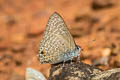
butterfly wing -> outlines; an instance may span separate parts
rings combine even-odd
[[[52,15],[51,15],[50,19],[49,17],[48,24],[47,23],[46,28],[42,39],[40,43],[40,48],[39,53],[40,59],[40,63],[50,63],[52,64],[57,63],[61,61],[62,61],[64,60],[59,60],[60,55],[67,53],[68,51],[70,52],[74,50],[75,48],[75,43],[72,36],[67,27],[64,21],[61,16],[57,13],[56,12]]]

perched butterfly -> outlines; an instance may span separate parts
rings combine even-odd
[[[38,56],[39,54],[40,63],[43,64],[49,63],[50,64],[55,64],[60,62],[64,62],[70,60],[71,60],[75,57],[79,56],[78,52],[79,53],[81,49],[81,48],[75,44],[75,41],[74,41],[72,36],[67,27],[64,21],[61,16],[57,13],[55,13],[57,12],[53,13],[50,17],[46,26],[46,28],[44,32],[43,36],[40,42],[40,47],[39,52]]]

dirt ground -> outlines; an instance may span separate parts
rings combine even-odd
[[[104,70],[120,67],[120,0],[0,0],[0,80],[24,80],[25,72],[25,68],[30,67],[38,70],[41,72],[47,77],[49,76],[49,72],[50,66],[49,64],[41,64],[39,63],[39,59],[37,57],[38,52],[41,38],[49,17],[52,13],[57,12],[63,17],[74,38],[77,45],[80,45],[83,50],[81,53],[81,61],[91,65],[97,65],[96,67],[100,68]]]

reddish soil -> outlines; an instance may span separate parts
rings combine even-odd
[[[40,71],[47,77],[49,76],[49,72],[50,66],[49,64],[39,64],[39,61],[36,55],[38,54],[39,45],[41,37],[45,28],[48,19],[51,14],[56,11],[57,12],[63,17],[71,32],[75,40],[76,44],[80,45],[83,50],[81,53],[81,61],[91,65],[95,64],[95,63],[100,60],[97,60],[102,58],[103,62],[100,63],[103,65],[99,65],[96,67],[98,67],[105,70],[120,67],[120,0],[55,0],[5,0],[1,0],[0,3],[0,80],[24,80],[25,72],[26,67],[31,67]]]

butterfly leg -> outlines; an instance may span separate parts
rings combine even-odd
[[[71,60],[71,65],[72,63],[72,58]]]
[[[64,67],[65,61],[64,59],[63,61],[63,66],[61,67]]]
[[[71,60],[71,64],[74,64],[72,63],[73,57],[69,60]]]
[[[73,63],[72,64],[73,59],[74,55],[75,56],[73,52],[71,55],[69,55],[71,62],[72,65]]]
[[[80,63],[80,55],[79,53],[77,59],[78,63]]]

